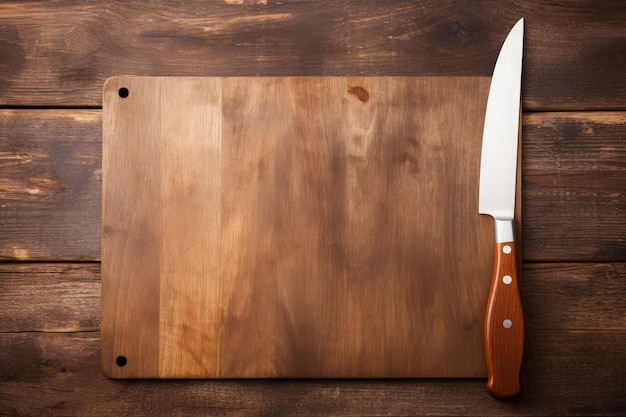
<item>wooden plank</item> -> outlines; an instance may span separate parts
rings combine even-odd
[[[82,2],[76,0],[31,2],[9,1],[0,5],[0,106],[99,106],[104,79],[114,75],[191,75],[195,76],[270,75],[490,75],[499,49],[507,32],[520,17],[526,18],[523,106],[528,109],[623,109],[626,92],[626,44],[623,40],[626,15],[620,2],[583,0],[561,4],[556,2],[500,0],[431,3],[426,1],[400,0],[369,0],[360,2],[243,0],[169,2],[156,7],[139,1]]]
[[[566,113],[529,113],[523,117],[523,261],[583,260],[590,261],[626,261],[626,222],[626,199],[624,191],[626,168],[624,164],[626,149],[626,112],[570,112]],[[0,146],[3,150],[0,166],[3,175],[0,179],[0,204],[2,208],[0,219],[0,260],[57,260],[100,259],[101,112],[96,110],[0,110]]]
[[[625,318],[626,264],[557,263],[523,265],[522,287],[527,329],[523,375],[524,392],[519,400],[505,403],[494,400],[486,392],[484,379],[416,379],[360,381],[341,380],[259,381],[117,381],[106,379],[99,370],[100,334],[91,331],[97,322],[99,285],[96,265],[38,264],[13,263],[0,265],[0,415],[112,415],[129,414],[242,415],[275,414],[320,415],[467,415],[486,416],[509,415],[575,415],[620,416],[626,414],[626,401],[623,395],[626,385],[626,323]],[[44,322],[39,315],[49,316]]]
[[[0,217],[0,259],[25,260],[91,260],[100,258],[101,164],[101,112],[89,110],[73,111],[59,110],[32,111],[28,110],[0,110],[0,206],[2,213]]]
[[[251,415],[285,415],[316,416],[324,414],[353,416],[414,415],[489,416],[568,416],[572,415],[623,416],[626,411],[625,388],[626,364],[623,352],[626,347],[626,331],[594,330],[590,331],[529,329],[526,356],[523,367],[524,393],[514,402],[499,402],[487,394],[484,379],[315,380],[244,380],[128,381],[107,379],[99,371],[99,333],[0,333],[0,412],[4,415],[100,416],[119,415],[196,415],[200,416]]]
[[[529,329],[538,328],[543,331],[556,330],[591,330],[624,331],[626,324],[626,299],[623,295],[626,284],[626,263],[616,263],[584,264],[578,263],[548,263],[544,264],[524,264],[521,285],[525,319]]]
[[[106,83],[103,129],[103,368],[112,377],[333,377],[482,376],[485,372],[482,338],[483,301],[491,283],[462,277],[491,276],[493,265],[493,222],[478,213],[478,181],[481,134],[489,79],[485,77],[192,77],[118,77]],[[142,368],[143,363],[159,362],[158,376]],[[115,363],[118,354],[129,358],[125,367]],[[131,93],[125,99],[118,94],[122,88]]]
[[[108,187],[103,187],[103,213],[108,213],[110,222],[103,223],[103,259],[117,259],[121,262],[104,263],[105,275],[111,277],[117,285],[110,285],[112,281],[106,281],[102,287],[102,321],[103,338],[102,363],[110,366],[116,363],[121,367],[127,364],[126,356],[131,358],[130,367],[148,377],[157,377],[159,373],[159,337],[160,275],[162,267],[159,261],[161,250],[163,212],[160,207],[161,189],[162,185],[160,123],[154,123],[160,120],[161,114],[153,114],[151,118],[120,118],[113,123],[104,121],[107,126],[103,133],[123,138],[118,145],[104,140],[103,153],[103,181],[108,181]],[[144,103],[147,108],[153,108],[161,103],[157,94],[145,98]],[[133,170],[133,177],[121,182],[115,178],[115,173],[126,172],[131,166]],[[115,245],[106,245],[106,238],[111,234],[125,236]],[[135,361],[131,353],[140,349],[145,355],[141,362]],[[142,147],[136,146],[137,136],[130,133],[136,130],[143,133]],[[113,325],[121,320],[124,324],[113,331]],[[115,154],[116,146],[127,151]],[[114,93],[120,101],[124,103],[116,88]],[[104,174],[109,169],[114,173],[107,178]],[[121,198],[114,198],[117,189],[125,192],[116,194]],[[120,111],[130,115],[127,107]]]
[[[626,112],[593,112],[589,113],[532,113],[525,115],[523,131],[523,189],[524,259],[536,261],[575,260],[592,260],[597,261],[626,260],[626,242],[624,229],[626,212]]]
[[[15,263],[0,263],[0,332],[78,332],[100,330],[100,265],[96,263],[76,263],[72,264],[62,263],[39,263],[35,264]]]
[[[159,375],[176,375],[187,366],[193,369],[209,369],[212,374],[217,374],[215,358],[220,357],[223,309],[220,298],[226,284],[220,277],[220,236],[221,214],[217,208],[226,193],[221,193],[222,155],[222,96],[218,94],[209,99],[200,92],[207,87],[206,79],[198,78],[189,83],[163,83],[158,94],[162,94],[161,138],[166,145],[161,150],[161,171],[163,199],[157,202],[162,205],[162,251],[161,262],[159,334],[170,337],[160,337],[159,364]],[[214,78],[209,81],[209,90],[218,91],[220,82]],[[216,335],[217,343],[206,338],[207,334]],[[165,114],[178,114],[176,118],[165,117]],[[255,238],[249,234],[248,239],[253,243]],[[195,376],[202,376],[202,371],[196,371]],[[114,193],[121,191],[122,184]],[[179,123],[186,119],[190,123]],[[114,202],[117,196],[111,196]]]

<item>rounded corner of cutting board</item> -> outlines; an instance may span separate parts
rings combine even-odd
[[[114,88],[116,88],[120,81],[120,80],[124,78],[124,76],[111,76],[104,81],[103,86],[103,94],[108,91],[109,91]]]
[[[102,354],[101,354],[100,361],[100,370],[105,377],[109,379],[119,379],[119,376],[116,374],[115,369],[112,365],[107,362],[107,360],[106,355]]]

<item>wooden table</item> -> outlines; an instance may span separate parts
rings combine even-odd
[[[139,1],[83,2],[69,0],[24,3],[8,1],[0,4],[0,324],[0,415],[403,415],[626,415],[626,4],[614,1],[410,1],[406,0],[320,1],[231,0],[144,3]],[[498,402],[486,393],[484,380],[235,380],[117,381],[105,379],[99,368],[101,157],[101,89],[105,79],[113,75],[490,75],[503,38],[518,17],[526,17],[523,93],[523,293],[527,331],[523,374],[524,394],[515,402]]]

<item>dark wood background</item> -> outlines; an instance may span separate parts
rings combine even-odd
[[[0,415],[74,415],[78,416],[167,415],[626,415],[626,2],[608,0],[542,1],[314,0],[134,1],[64,1],[6,1],[0,4],[0,362]],[[101,156],[101,88],[106,77],[124,74],[151,75],[490,75],[503,38],[520,16],[526,18],[523,88],[523,293],[527,331],[523,373],[524,395],[512,402],[497,402],[486,393],[484,380],[245,380],[115,381],[106,379],[99,370]]]

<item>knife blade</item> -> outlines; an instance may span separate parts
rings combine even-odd
[[[491,82],[485,116],[480,168],[479,203],[479,213],[493,216],[495,225],[495,259],[491,287],[486,310],[484,330],[485,351],[488,376],[487,390],[496,398],[513,398],[521,391],[520,378],[524,339],[524,326],[520,293],[515,238],[515,222],[514,217],[517,168],[517,158],[521,103],[521,84],[524,20],[520,19],[510,31],[504,42],[496,62]]]

